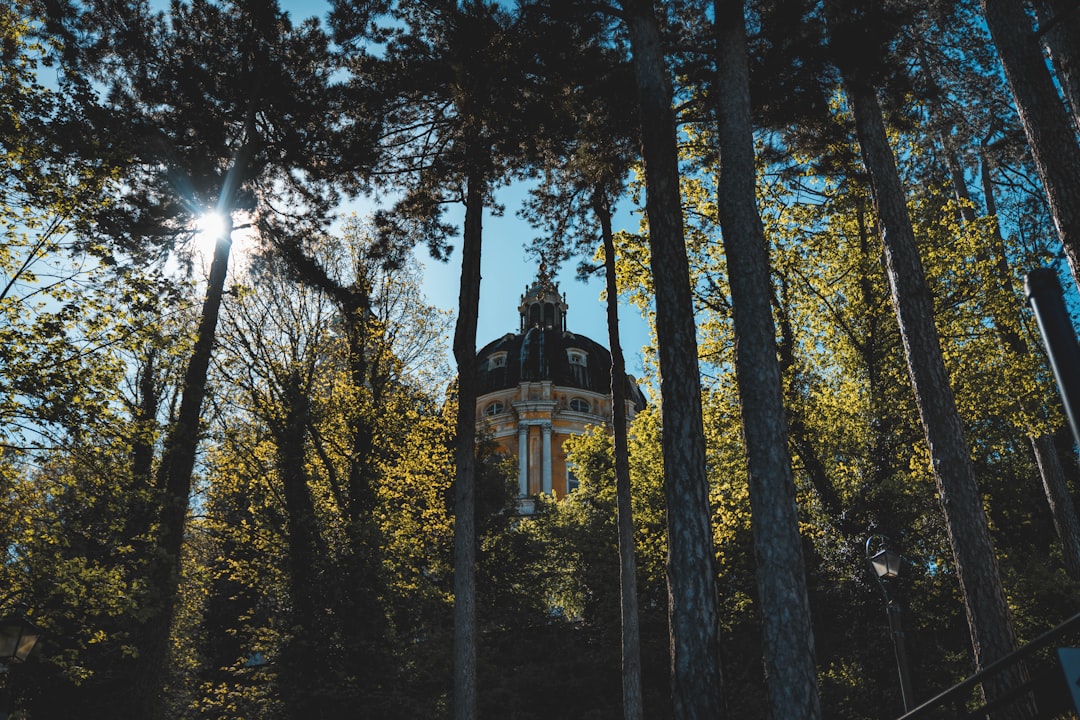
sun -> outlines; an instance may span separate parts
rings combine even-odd
[[[190,244],[186,244],[186,252],[190,261],[194,262],[197,267],[203,267],[207,271],[218,249],[218,242],[227,236],[231,264],[240,264],[258,247],[256,226],[252,216],[242,211],[234,211],[231,216],[212,210],[207,210],[193,217],[190,229]]]
[[[227,225],[225,217],[217,211],[207,211],[198,216],[195,222],[195,242],[200,251],[212,253],[215,244],[227,230]]]

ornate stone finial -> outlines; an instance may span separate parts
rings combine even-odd
[[[542,252],[538,271],[537,284],[544,287],[552,287],[552,278],[547,266],[546,258]]]

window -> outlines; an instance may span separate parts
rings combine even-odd
[[[504,411],[505,407],[503,403],[496,400],[485,407],[484,412],[484,416],[493,416],[501,413]]]
[[[570,410],[575,412],[586,413],[590,413],[590,406],[588,402],[581,398],[575,397],[570,400],[569,405]]]
[[[587,369],[587,359],[588,355],[586,351],[576,348],[567,348],[567,358],[569,362],[571,376],[576,387],[587,389],[591,389]]]
[[[572,470],[567,469],[567,494],[571,493],[578,489],[580,484],[578,479]]]
[[[489,356],[487,367],[489,371],[499,368],[502,368],[506,366],[506,360],[507,356],[506,352],[501,352]]]

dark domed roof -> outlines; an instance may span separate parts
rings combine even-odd
[[[603,393],[610,393],[610,375],[611,359],[608,350],[589,338],[553,328],[531,327],[523,333],[506,335],[482,348],[478,354],[479,390],[481,394],[514,387],[523,382],[547,380],[558,386],[575,388]],[[571,364],[571,353],[579,361]],[[501,356],[502,360],[491,361]]]
[[[569,332],[565,329],[566,303],[542,264],[537,281],[527,288],[520,305],[521,328],[519,332],[507,334],[483,347],[477,354],[477,386],[479,395],[517,387],[522,382],[549,381],[556,386],[610,394],[611,355],[608,349],[587,337]],[[644,408],[647,402],[633,379],[626,377],[627,399],[632,400],[639,411]]]

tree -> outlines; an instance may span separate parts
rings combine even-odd
[[[696,335],[683,230],[671,86],[653,2],[645,0],[625,0],[620,3],[630,43],[636,79],[647,190],[646,212],[648,216],[652,271],[655,289],[664,435],[665,490],[668,516],[668,570],[672,684],[676,719],[716,717],[722,707],[717,606],[707,487]]]
[[[446,202],[460,202],[464,207],[458,313],[452,348],[457,365],[457,401],[455,511],[455,718],[475,718],[477,710],[476,662],[475,507],[476,500],[475,429],[476,324],[479,304],[483,214],[493,190],[521,160],[530,129],[514,125],[521,119],[540,120],[529,113],[542,105],[527,106],[529,78],[520,52],[522,27],[514,16],[492,3],[470,0],[463,2],[402,2],[395,7],[394,26],[383,30],[388,41],[380,66],[379,93],[391,107],[384,143],[393,148],[393,167],[386,176],[388,185],[408,178],[409,191],[397,202],[394,211],[375,217],[388,248],[409,248],[418,237],[426,237],[435,255],[444,256],[449,227],[440,220]],[[336,9],[339,38],[354,43],[357,27],[350,20],[351,5],[340,2]]]
[[[81,15],[70,14],[66,6],[56,6],[51,26],[72,43],[64,57],[77,77],[95,78],[108,87],[107,110],[96,115],[104,141],[131,159],[124,169],[128,191],[96,218],[96,230],[116,244],[136,249],[189,233],[194,215],[214,209],[225,221],[225,230],[215,246],[196,338],[184,379],[180,406],[165,437],[156,479],[162,502],[154,560],[148,572],[147,613],[140,647],[142,680],[136,683],[135,702],[143,716],[152,717],[159,702],[172,619],[209,366],[226,279],[232,232],[241,211],[267,235],[282,227],[273,202],[294,199],[307,212],[289,212],[295,230],[297,215],[318,227],[338,198],[336,191],[369,156],[363,152],[364,122],[346,128],[352,152],[347,159],[328,151],[342,135],[325,119],[335,113],[326,38],[313,22],[294,28],[275,4],[194,2],[172,7],[169,22],[139,6],[104,1],[80,6]]]
[[[832,5],[829,10],[830,44],[845,51],[840,63],[845,89],[853,110],[857,139],[869,175],[884,253],[892,299],[905,350],[909,374],[930,452],[961,589],[964,595],[976,664],[982,667],[1009,654],[1016,647],[1012,624],[982,503],[935,327],[933,306],[900,181],[869,68],[859,64],[844,43],[866,23],[858,6],[846,7]]]
[[[719,1],[713,4],[716,15],[720,170],[718,204],[728,270],[736,348],[735,361],[749,477],[759,593],[763,620],[766,668],[772,716],[820,717],[814,662],[814,649],[795,500],[795,489],[788,452],[788,439],[771,305],[768,249],[756,203],[755,188],[756,181],[743,3]]]
[[[1080,185],[1074,181],[1080,174],[1080,143],[1055,87],[1036,38],[1031,29],[1031,21],[1020,3],[1012,0],[982,0],[982,7],[994,44],[998,51],[1046,195],[1057,232],[1076,282],[1080,285]]]
[[[617,260],[612,221],[613,203],[625,190],[625,178],[635,154],[631,146],[636,137],[636,115],[630,91],[630,68],[615,52],[605,47],[601,30],[578,18],[568,26],[558,12],[539,4],[531,8],[539,17],[529,23],[554,22],[553,37],[572,37],[569,51],[561,42],[542,43],[554,58],[546,67],[552,94],[563,97],[557,116],[566,124],[546,133],[545,144],[549,146],[544,182],[530,190],[531,200],[521,213],[550,234],[534,243],[543,263],[557,264],[573,252],[586,256],[579,266],[579,276],[597,270],[589,263],[602,253],[611,366],[612,426],[618,538],[622,652],[623,716],[628,720],[643,718],[639,611],[629,463],[626,370],[619,329]]]
[[[399,671],[394,629],[409,635],[412,627],[390,622],[397,590],[388,584],[388,541],[384,536],[387,472],[409,454],[406,437],[421,434],[408,429],[430,403],[423,380],[445,363],[442,357],[446,318],[423,301],[419,273],[412,265],[384,269],[375,240],[367,227],[355,218],[336,236],[308,240],[306,255],[295,248],[285,258],[265,257],[235,289],[234,300],[223,321],[221,380],[241,392],[218,401],[219,406],[230,407],[219,435],[230,439],[229,426],[254,424],[264,435],[263,445],[272,450],[267,470],[278,496],[286,558],[284,595],[289,603],[278,685],[287,707],[294,714],[317,706],[323,714],[338,717],[361,708],[381,715],[391,711]]]

